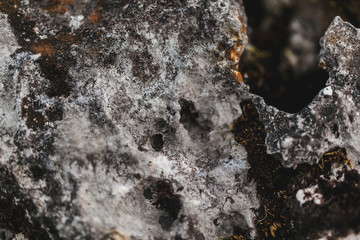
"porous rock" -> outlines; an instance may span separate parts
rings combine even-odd
[[[259,220],[252,210],[260,207],[255,183],[247,178],[249,166],[245,149],[232,140],[231,123],[242,114],[239,102],[252,101],[266,130],[267,153],[276,156],[285,167],[295,167],[303,163],[316,164],[324,153],[335,147],[345,148],[355,168],[358,168],[359,123],[359,57],[359,30],[336,17],[321,42],[320,65],[328,70],[330,76],[326,87],[318,94],[310,105],[296,114],[289,114],[267,105],[260,96],[250,94],[246,84],[238,82],[240,76],[234,67],[246,43],[246,18],[241,3],[233,0],[145,1],[18,1],[14,0],[0,3],[1,49],[0,118],[0,195],[1,227],[32,239],[215,239],[237,235],[255,238]],[[300,186],[295,186],[293,199],[301,197]],[[306,213],[302,205],[293,211],[300,216]],[[276,234],[276,225],[272,225],[271,234]],[[308,186],[311,191],[315,192],[318,187]]]
[[[212,239],[231,236],[235,229],[244,229],[249,232],[253,227],[253,208],[258,205],[253,184],[246,182],[247,163],[245,150],[233,142],[230,126],[232,121],[242,113],[239,104],[242,93],[236,90],[239,85],[233,78],[230,67],[233,63],[227,52],[235,45],[242,47],[246,42],[244,12],[240,3],[232,0],[218,1],[141,1],[125,1],[20,1],[2,3],[1,26],[1,58],[1,125],[1,185],[2,209],[10,230],[24,233],[31,239],[95,239],[116,237],[122,239]],[[22,219],[18,225],[14,225],[14,219]]]

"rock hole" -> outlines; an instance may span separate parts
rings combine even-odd
[[[179,99],[179,103],[181,107],[180,116],[180,123],[182,123],[184,127],[188,132],[189,136],[195,141],[207,142],[210,140],[209,135],[212,129],[213,125],[211,121],[203,118],[196,109],[194,103],[190,101],[183,99]]]
[[[334,137],[338,138],[340,134],[339,132],[339,128],[337,124],[334,124],[332,127],[332,133],[336,136]]]
[[[354,122],[354,118],[353,114],[351,114],[347,117],[349,117],[349,120],[352,124]]]
[[[153,194],[150,188],[146,188],[143,192],[143,197],[144,195],[145,199],[151,200],[153,197],[152,198]]]
[[[182,204],[179,195],[174,194],[174,189],[169,181],[161,180],[157,180],[159,181],[153,182],[148,188],[144,189],[143,194],[145,198],[151,201],[154,206],[158,209],[163,211],[158,220],[159,223],[164,230],[170,230],[173,223],[178,217],[180,211],[182,207]]]
[[[154,134],[156,135],[152,135],[150,140],[151,142],[151,144],[154,150],[158,152],[162,150],[164,143],[164,142],[162,134]]]
[[[34,179],[37,181],[43,178],[44,174],[45,174],[44,170],[40,167],[36,165],[34,165],[30,167],[30,170],[32,174]]]

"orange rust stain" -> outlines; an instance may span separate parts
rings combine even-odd
[[[235,63],[238,63],[242,54],[243,48],[243,47],[244,46],[236,44],[238,45],[236,45],[229,51],[230,53],[229,55],[231,60]]]
[[[89,15],[89,19],[92,23],[97,24],[101,21],[102,16],[101,15],[101,9],[95,9],[91,15]]]
[[[242,17],[239,12],[239,10],[237,10],[237,17],[242,26],[242,29],[241,30],[242,34],[246,34],[246,28]]]
[[[240,59],[240,58],[242,54],[243,46],[241,45],[236,44],[233,48],[229,50],[229,56],[233,63],[232,67],[231,65],[231,70],[233,71],[235,80],[236,80],[240,83],[241,83],[243,79],[241,74],[239,71],[238,66]]]
[[[236,52],[232,50],[230,52],[230,57],[232,61],[233,59],[233,62],[236,56]]]
[[[68,6],[73,3],[73,0],[51,0],[43,9],[50,13],[56,13],[63,14],[67,12],[68,10]]]
[[[240,83],[244,80],[243,79],[242,75],[239,70],[239,67],[238,67],[241,56],[243,52],[243,45],[242,38],[241,34],[244,35],[246,34],[246,28],[243,19],[238,10],[237,13],[237,18],[241,25],[241,32],[237,37],[237,40],[235,44],[229,51],[229,55],[231,60],[232,60],[233,64],[231,68],[235,80]]]
[[[33,52],[37,54],[41,54],[42,56],[46,56],[53,57],[55,55],[56,51],[50,43],[43,43],[39,42],[37,43],[36,43],[30,47]]]
[[[6,0],[4,1],[0,0],[0,12],[7,14],[8,13],[12,11],[14,11],[18,10],[19,5],[19,1],[17,0]]]
[[[242,74],[238,71],[234,71],[233,69],[233,75],[235,80],[239,83],[241,83],[243,80]]]
[[[78,41],[77,37],[71,34],[59,34],[58,36],[43,40],[38,41],[33,43],[30,47],[30,50],[36,54],[41,54],[42,56],[53,57],[57,54],[61,52],[65,45],[71,44],[77,41]]]

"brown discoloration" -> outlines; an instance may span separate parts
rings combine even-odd
[[[22,98],[21,111],[21,112],[23,116],[26,120],[25,122],[28,128],[30,128],[34,130],[41,129],[45,126],[47,122],[52,122],[60,120],[62,120],[63,114],[63,109],[61,104],[54,104],[48,107],[42,105],[37,101],[30,96],[29,96]]]
[[[41,54],[43,56],[55,57],[56,51],[50,43],[44,43],[38,42],[29,47],[33,52],[37,54]]]
[[[26,97],[22,99],[21,110],[23,116],[25,117],[26,121],[26,125],[30,128],[35,130],[43,127],[46,121],[45,117],[40,110],[29,97]]]
[[[228,55],[233,63],[232,70],[234,78],[238,83],[241,83],[243,79],[242,75],[239,70],[239,62],[242,54],[244,50],[243,45],[243,41],[242,36],[246,36],[246,27],[242,17],[239,12],[238,10],[237,12],[237,18],[241,25],[241,33],[236,36],[235,35],[236,40],[236,44],[229,50],[229,54]]]
[[[68,51],[70,45],[80,40],[80,38],[72,34],[65,33],[61,33],[55,36],[52,36],[46,39],[39,39],[34,29],[36,22],[26,15],[18,10],[17,7],[18,1],[13,0],[6,3],[0,1],[0,11],[3,11],[8,14],[8,20],[14,30],[14,33],[19,43],[24,51],[30,51],[36,54],[41,54],[41,57],[37,61],[39,64],[44,77],[50,81],[50,85],[46,91],[49,97],[69,96],[72,90],[71,81],[71,77],[68,73],[69,66],[62,60],[64,53]],[[30,114],[34,117],[28,119],[29,123],[32,127],[39,124],[42,125],[41,114],[35,112]],[[72,0],[62,0],[60,1],[51,1],[48,7],[59,4],[63,7],[72,3]]]
[[[50,84],[46,92],[49,97],[54,97],[61,96],[68,97],[72,91],[72,87],[69,81],[71,77],[68,73],[68,67],[59,63],[53,59],[44,57],[44,58],[39,59],[39,62],[43,73],[45,78],[47,78],[50,82]]]
[[[102,10],[103,9],[99,8],[92,11],[94,12],[88,17],[91,22],[95,24],[97,24],[101,22],[102,18]]]
[[[73,3],[73,0],[50,0],[48,4],[44,7],[42,8],[45,10],[50,13],[65,14],[68,10],[69,5]]]
[[[68,47],[74,43],[79,41],[79,38],[71,34],[59,34],[58,36],[38,41],[29,46],[29,48],[33,53],[42,55],[37,62],[39,63],[44,77],[50,81],[50,84],[46,92],[50,97],[63,96],[68,97],[72,90],[72,87],[70,83],[71,77],[68,73],[69,67],[60,61],[59,60],[62,56],[64,52],[68,51]]]
[[[41,40],[39,40],[33,43],[30,43],[29,48],[33,53],[48,57],[54,57],[60,53],[62,52],[63,48],[74,43],[78,41],[78,37],[72,34],[68,34],[64,33],[60,34],[55,37],[51,37],[47,39]]]
[[[19,0],[1,0],[0,3],[0,12],[5,13],[9,13],[9,12],[18,10],[19,4]]]

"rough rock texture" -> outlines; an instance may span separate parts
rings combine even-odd
[[[10,223],[13,218],[19,217],[45,230],[49,239],[98,239],[115,229],[126,239],[213,239],[232,235],[235,229],[253,229],[253,207],[258,207],[253,183],[246,183],[246,153],[242,147],[235,146],[229,129],[232,121],[241,114],[239,103],[241,92],[236,90],[238,85],[229,70],[234,63],[229,53],[233,46],[241,47],[246,41],[244,12],[237,1],[131,1],[26,1],[11,3],[2,2],[1,27],[2,31],[1,92],[1,197],[11,202],[4,202],[2,207],[11,209],[21,206],[24,210],[6,212],[7,220],[16,232],[23,229]],[[39,236],[30,229],[24,229],[31,239]],[[240,48],[235,56],[241,54]]]
[[[360,231],[360,211],[359,207],[360,197],[359,152],[359,80],[360,31],[350,24],[343,21],[340,17],[336,17],[320,42],[322,49],[320,53],[319,66],[325,68],[329,74],[327,85],[314,99],[311,104],[295,114],[290,114],[266,105],[261,97],[252,94],[248,102],[243,103],[243,115],[234,122],[233,130],[236,141],[244,145],[248,153],[248,162],[251,167],[249,171],[250,176],[257,184],[257,191],[261,207],[256,212],[255,225],[260,239],[266,239],[270,237],[281,239],[335,239],[342,237],[357,235]]]
[[[337,147],[342,147],[347,149],[350,159],[353,159],[354,166],[358,166],[358,160],[360,144],[359,126],[360,120],[359,90],[360,90],[358,81],[360,74],[358,67],[360,63],[360,31],[348,23],[342,21],[340,17],[336,17],[321,40],[320,44],[322,48],[320,55],[319,66],[324,68],[329,72],[329,78],[325,88],[314,98],[313,102],[298,113],[294,114],[288,114],[266,106],[260,103],[261,99],[256,100],[259,104],[260,119],[264,122],[268,134],[266,142],[269,154],[281,154],[287,166],[295,166],[302,162],[315,163],[327,150]]]
[[[341,196],[346,203],[357,202],[360,196],[358,172],[350,169],[347,153],[357,169],[360,88],[357,84],[360,47],[358,30],[336,17],[322,41],[321,65],[329,70],[328,86],[320,92],[310,105],[297,114],[288,114],[266,105],[261,97],[249,93],[249,88],[242,81],[237,65],[247,40],[245,16],[241,1],[229,0],[86,1],[21,1],[0,1],[1,50],[0,116],[0,227],[33,239],[199,239],[280,237],[286,239],[301,239],[326,235],[342,236],[359,231],[359,213],[352,203],[344,212],[330,211],[328,224],[314,229],[304,223],[304,219],[323,223],[320,217],[331,209],[341,209]],[[297,167],[304,163],[317,165],[318,161],[330,180],[321,182],[321,174],[313,174],[311,179],[300,178],[305,174]],[[335,182],[334,169],[327,164],[336,160],[345,164],[342,175]],[[348,223],[344,228],[333,216]],[[346,148],[327,153],[334,147]],[[345,194],[340,196],[336,189],[342,189]],[[263,215],[259,216],[259,209],[265,209]],[[344,217],[354,212],[352,219]],[[286,183],[289,194],[284,194]],[[3,238],[10,234],[4,231]]]

